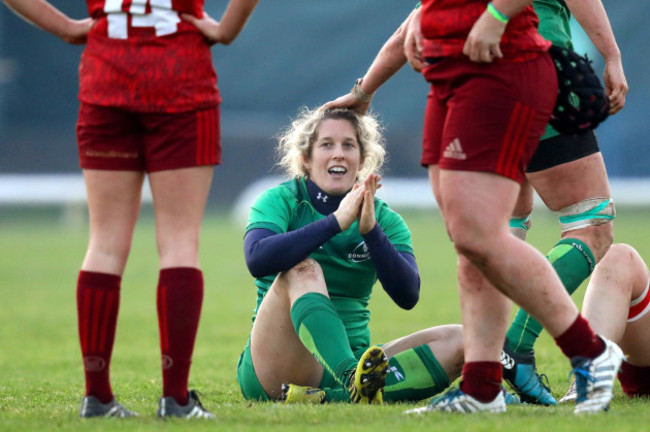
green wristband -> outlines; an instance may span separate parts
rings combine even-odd
[[[508,23],[509,19],[509,17],[501,12],[495,8],[492,2],[488,2],[487,10],[494,18],[503,23]]]

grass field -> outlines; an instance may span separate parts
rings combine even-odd
[[[337,404],[322,406],[287,406],[271,403],[248,403],[241,397],[235,376],[236,360],[247,339],[256,295],[241,252],[243,226],[215,213],[206,217],[201,254],[206,284],[205,299],[190,383],[204,394],[205,407],[218,415],[217,422],[156,421],[154,414],[161,387],[155,296],[157,269],[153,223],[149,212],[145,212],[137,228],[132,253],[123,281],[121,308],[112,367],[113,388],[122,402],[142,415],[139,419],[121,419],[79,420],[77,416],[84,385],[76,329],[75,282],[87,241],[86,227],[63,226],[51,213],[0,210],[0,430],[155,430],[162,429],[227,430],[359,430],[392,431],[420,429],[490,431],[527,430],[535,431],[604,430],[629,431],[645,430],[650,419],[647,402],[625,400],[618,386],[611,412],[586,418],[573,416],[571,407],[545,408],[530,406],[511,407],[505,415],[428,415],[414,418],[403,415],[406,405],[365,407]],[[455,258],[437,213],[405,212],[405,218],[412,229],[422,280],[421,300],[414,310],[406,312],[394,306],[378,285],[371,303],[373,342],[383,342],[425,327],[460,321],[455,284]],[[650,259],[650,209],[620,209],[616,222],[616,241],[636,245],[646,260]],[[539,369],[547,374],[556,397],[560,397],[568,386],[569,365],[546,334],[537,345]],[[539,209],[529,236],[531,242],[544,252],[552,247],[558,236],[557,219]],[[575,300],[580,301],[584,290],[580,290]]]

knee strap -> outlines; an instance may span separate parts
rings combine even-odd
[[[527,232],[530,228],[532,224],[530,214],[526,216],[521,218],[511,218],[509,224],[511,233],[521,240],[526,240]]]
[[[614,202],[611,198],[589,198],[562,209],[558,211],[560,224],[563,233],[569,231],[576,230],[592,226],[596,226],[608,223],[614,219],[616,214]]]

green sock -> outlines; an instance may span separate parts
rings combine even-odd
[[[309,293],[302,296],[295,301],[291,309],[291,318],[295,329],[300,339],[305,346],[342,387],[347,388],[349,371],[356,368],[357,361],[349,345],[347,334],[344,326],[336,310],[328,297],[318,293]]]
[[[547,258],[557,273],[569,294],[573,294],[584,280],[591,274],[595,265],[595,259],[589,247],[582,241],[570,238],[566,238],[559,241],[548,254]],[[506,335],[509,342],[509,348],[516,353],[525,353],[531,351],[535,342],[543,329],[541,324],[520,308]]]
[[[428,345],[423,345],[399,353],[390,360],[389,372],[386,381],[384,400],[395,402],[416,402],[430,397],[445,390],[450,384],[449,378],[444,369],[437,360]]]
[[[386,379],[384,401],[391,402],[417,402],[435,395],[446,389],[451,384],[444,369],[437,360],[427,344],[398,353],[389,360],[389,372]],[[348,393],[342,389],[324,388],[326,394],[325,401],[330,402],[342,402],[349,401]]]

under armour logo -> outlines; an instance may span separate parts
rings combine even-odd
[[[327,202],[328,196],[319,192],[318,191],[317,200],[322,200],[324,203]]]

